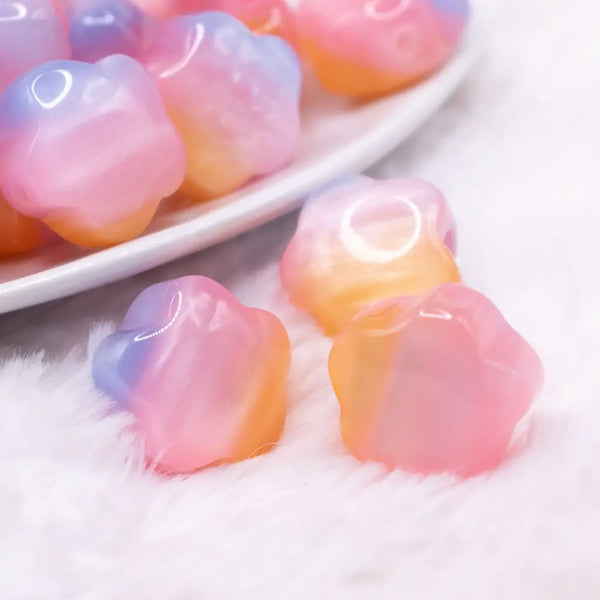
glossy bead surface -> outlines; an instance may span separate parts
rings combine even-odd
[[[293,43],[295,36],[293,15],[283,0],[180,0],[178,4],[179,11],[183,13],[193,13],[207,11],[220,11],[228,13],[243,22],[255,33],[263,34],[278,35]]]
[[[442,283],[460,281],[460,275],[452,254],[456,246],[456,233],[453,217],[443,195],[437,188],[423,181],[406,179],[379,181],[362,176],[341,179],[310,198],[301,213],[297,230],[283,256],[280,267],[282,284],[294,304],[314,316],[326,334],[335,334],[341,325],[369,303],[390,296],[403,296],[423,293]]]
[[[70,30],[70,40],[73,58],[88,62],[95,62],[107,56],[114,54],[123,54],[135,58],[139,56],[149,35],[151,35],[155,22],[135,5],[127,0],[79,0],[73,4],[69,12]]]
[[[70,51],[67,32],[59,4],[50,0],[0,0],[0,91],[22,74],[44,62],[57,59],[65,59],[70,57]]]
[[[543,368],[537,353],[506,321],[492,302],[480,293],[458,284],[444,284],[422,299],[387,299],[371,305],[346,324],[335,339],[329,361],[330,377],[341,407],[340,427],[343,440],[355,456],[364,461],[379,461],[390,467],[424,473],[449,471],[466,477],[493,467],[504,457],[516,424],[526,413],[543,384]]]
[[[0,194],[0,259],[17,254],[28,252],[44,245],[51,237],[51,233],[42,223],[19,214],[7,204]]]
[[[58,61],[47,63],[31,71],[8,87],[0,100],[0,139],[5,150],[0,158],[0,185],[7,202],[20,213],[43,221],[66,240],[86,247],[102,247],[128,240],[140,234],[150,222],[161,199],[175,192],[184,177],[185,151],[182,141],[167,115],[155,84],[140,64],[128,57],[116,55],[94,64],[72,61]]]
[[[291,355],[289,339],[281,322],[271,313],[245,306],[215,281],[202,277],[190,276],[152,286],[141,293],[131,306],[119,331],[104,340],[94,356],[93,373],[96,384],[134,415],[137,429],[143,438],[148,459],[169,473],[188,473],[209,465],[245,459],[269,450],[279,438],[285,421],[285,390]]]
[[[319,0],[301,0],[297,16],[298,28],[303,51],[308,57],[322,85],[331,92],[351,96],[368,96],[384,94],[407,86],[425,77],[443,65],[453,53],[469,18],[469,0],[333,0],[326,2]]]
[[[255,176],[267,175],[286,165],[294,156],[300,136],[299,99],[301,79],[299,63],[291,47],[281,39],[273,36],[255,36],[237,20],[223,13],[211,12],[198,15],[176,18],[161,24],[145,59],[146,66],[157,81],[170,115],[184,139],[188,155],[187,175],[184,190],[198,199],[215,197],[234,190]]]

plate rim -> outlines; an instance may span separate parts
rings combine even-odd
[[[266,190],[257,182],[229,195],[206,204],[207,210],[185,222],[172,225],[113,247],[96,251],[68,262],[22,277],[0,283],[0,314],[6,313],[65,297],[146,271],[232,238],[294,210],[312,192],[335,178],[365,170],[380,160],[409,137],[453,95],[465,78],[477,54],[476,32],[480,29],[473,18],[456,53],[444,67],[430,78],[412,88],[387,97],[381,101],[402,97],[407,104],[398,119],[366,131],[348,148],[339,148],[325,160],[318,164],[309,164],[289,173],[284,170],[269,177],[270,183]],[[309,171],[312,176],[307,180],[306,175]]]

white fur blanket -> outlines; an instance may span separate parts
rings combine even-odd
[[[600,190],[598,168],[600,156],[600,10],[593,0],[497,0],[496,22],[481,60],[458,95],[413,139],[373,171],[380,176],[415,175],[434,181],[448,194],[459,224],[460,263],[466,282],[492,297],[510,320],[539,349],[547,369],[547,386],[533,412],[527,445],[493,472],[461,483],[445,476],[422,478],[358,463],[343,449],[337,427],[338,410],[325,369],[329,345],[307,318],[284,302],[274,266],[294,227],[291,216],[226,244],[161,269],[99,290],[0,318],[0,433],[0,599],[5,600],[181,600],[260,599],[594,600],[600,598],[600,267]],[[153,281],[196,272],[218,278],[247,302],[274,310],[288,326],[294,347],[289,416],[283,440],[271,454],[239,464],[207,470],[187,479],[166,480],[144,471],[137,444],[125,433],[127,417],[107,414],[107,402],[93,388],[85,355],[89,334],[99,322],[117,322],[137,292]],[[90,346],[113,324],[92,335]],[[44,350],[45,361],[31,353]]]

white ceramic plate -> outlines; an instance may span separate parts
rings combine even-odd
[[[212,202],[165,212],[156,218],[149,230],[139,238],[106,250],[87,252],[60,242],[29,256],[0,263],[0,314],[66,296],[135,274],[192,253],[256,227],[293,209],[312,191],[339,176],[362,171],[375,163],[401,143],[431,116],[455,90],[467,74],[476,52],[479,27],[472,23],[461,48],[446,67],[429,80],[410,90],[366,104],[359,105],[335,98],[321,99],[306,104],[304,134],[300,151],[295,163],[283,171],[247,186],[236,193]]]

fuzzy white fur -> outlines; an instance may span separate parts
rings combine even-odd
[[[525,441],[496,471],[461,483],[446,476],[423,478],[359,463],[343,448],[337,428],[338,408],[325,372],[329,344],[308,319],[285,302],[274,265],[294,227],[292,216],[201,254],[110,287],[0,318],[0,475],[0,597],[4,600],[176,600],[265,599],[590,600],[600,598],[600,388],[599,163],[600,145],[598,7],[590,0],[505,0],[497,4],[495,24],[479,64],[462,90],[419,134],[373,171],[380,176],[418,175],[436,183],[448,194],[459,224],[461,266],[466,282],[492,297],[512,323],[539,349],[547,369],[547,386],[533,412]],[[134,296],[149,283],[191,272],[217,277],[247,302],[276,311],[288,327],[294,348],[287,427],[281,444],[270,454],[239,464],[211,469],[186,479],[166,480],[143,470],[139,445],[127,432],[128,417],[114,413],[92,384],[84,342],[97,322],[117,322]],[[91,335],[91,348],[113,325],[103,325]]]

